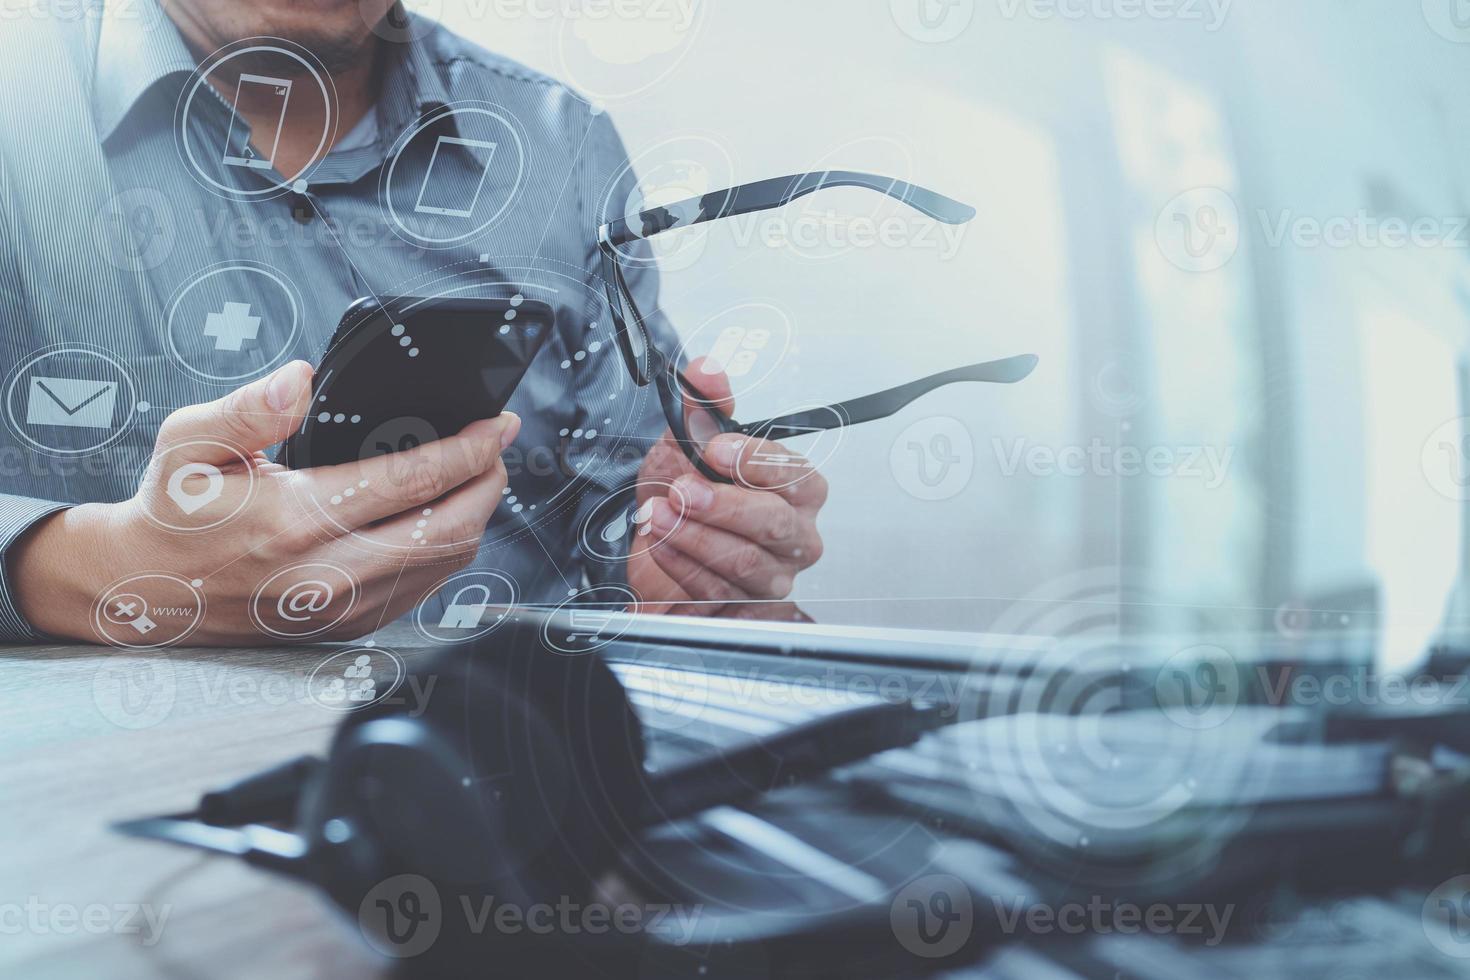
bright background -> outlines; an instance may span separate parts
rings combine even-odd
[[[417,3],[484,45],[568,81],[612,112],[652,196],[813,169],[870,169],[910,179],[974,204],[980,213],[951,251],[897,209],[859,193],[831,192],[790,215],[876,218],[908,233],[873,247],[771,245],[746,229],[720,227],[668,246],[664,305],[686,337],[718,315],[761,324],[770,310],[736,309],[753,301],[781,307],[794,327],[793,348],[741,404],[742,418],[875,390],[965,362],[1035,351],[1043,366],[1021,387],[948,389],[889,421],[852,429],[824,468],[834,489],[822,522],[828,556],[800,580],[798,597],[822,621],[967,629],[987,628],[1032,592],[1123,575],[1158,597],[1158,617],[1264,624],[1299,609],[1378,615],[1388,659],[1413,660],[1443,623],[1463,545],[1461,396],[1470,264],[1466,160],[1470,158],[1470,12],[1461,0],[1164,0],[1144,5],[1122,0],[623,0],[565,17],[566,0]],[[1088,447],[1093,440],[1187,455],[1208,448],[1230,463],[1220,486],[1189,472],[1120,478],[1098,465],[1082,476],[1008,464],[1013,452]],[[930,476],[940,473],[939,448],[963,490],[933,501],[915,469],[926,450]],[[1392,246],[1377,223],[1389,217],[1421,222],[1421,243]],[[1292,225],[1348,221],[1349,240],[1325,245]],[[1182,240],[1183,228],[1220,231],[1215,251],[1196,259]]]

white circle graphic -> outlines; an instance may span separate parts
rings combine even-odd
[[[562,18],[557,36],[560,76],[579,91],[605,103],[630,99],[648,92],[675,72],[689,56],[706,20],[704,0],[670,3],[663,0],[626,0],[614,4],[586,3],[571,7],[571,15]]]
[[[579,590],[556,606],[543,624],[542,639],[547,649],[567,655],[579,655],[599,649],[617,640],[631,627],[631,616],[636,613],[641,601],[635,592],[625,586],[608,584]],[[554,614],[566,612],[569,629],[563,631],[553,626]]]
[[[950,417],[936,416],[917,420],[899,434],[890,448],[890,468],[895,480],[904,491],[917,500],[931,502],[951,499],[962,493],[968,486],[973,476],[975,463],[974,443],[968,428],[960,420]]]
[[[782,365],[794,345],[795,329],[791,316],[783,309],[767,302],[751,302],[738,305],[715,315],[697,327],[681,345],[677,362],[686,364],[701,356],[706,360],[701,370],[713,374],[724,373],[730,384],[732,397],[738,401],[771,378]],[[699,372],[691,372],[692,380]]]
[[[308,694],[316,704],[331,711],[344,713],[363,709],[390,697],[401,685],[406,675],[406,667],[401,657],[391,650],[375,647],[356,647],[338,652],[328,657],[314,669],[308,679]]]
[[[1213,187],[1198,187],[1181,193],[1165,205],[1156,221],[1155,236],[1160,251],[1171,264],[1186,272],[1205,273],[1222,269],[1234,258],[1242,244],[1242,223],[1238,207],[1233,197],[1224,190]]]
[[[155,466],[165,484],[164,493],[170,504],[160,504],[150,499],[142,509],[151,521],[169,530],[188,533],[217,529],[243,512],[253,498],[257,485],[257,469],[248,453],[219,441],[208,439],[193,439],[170,445],[160,450],[150,465]],[[246,491],[227,513],[202,524],[182,524],[166,519],[156,511],[159,506],[174,506],[187,518],[220,499],[223,493],[224,479],[222,471],[211,463],[194,462],[173,466],[165,461],[172,454],[197,445],[220,450],[235,456],[246,479]],[[204,489],[192,490],[185,484],[189,477],[202,477],[206,481]]]
[[[472,569],[450,577],[432,588],[421,599],[414,610],[413,621],[419,633],[433,643],[462,643],[488,635],[509,619],[516,609],[519,599],[519,588],[510,577],[500,572],[486,569]],[[431,621],[426,616],[429,600],[436,595],[443,595],[446,599],[444,611]]]
[[[608,496],[591,510],[581,527],[580,540],[583,553],[595,560],[607,563],[616,563],[650,553],[676,532],[683,525],[687,502],[682,490],[673,483],[660,479],[648,479]],[[666,534],[653,533],[650,519],[654,497],[639,503],[639,491],[660,491],[654,496],[666,496],[676,511],[675,524]]]
[[[265,633],[282,638],[298,639],[326,633],[347,619],[356,608],[362,590],[358,578],[348,569],[333,562],[316,561],[298,563],[277,571],[261,582],[252,595],[250,611],[253,623]],[[317,618],[330,610],[330,616]]]
[[[442,107],[421,119],[396,140],[380,180],[381,205],[395,234],[414,245],[430,248],[443,248],[467,241],[485,232],[505,215],[520,193],[527,165],[525,141],[508,110],[490,103],[462,102]],[[499,140],[472,139],[466,136],[438,136],[430,154],[426,172],[415,187],[410,187],[405,201],[412,199],[414,212],[439,218],[448,217],[472,218],[487,190],[497,194],[499,202],[489,215],[461,232],[447,235],[427,234],[413,227],[394,199],[395,177],[404,153],[425,132],[453,122],[458,132],[467,129],[460,120],[475,118],[491,120]],[[431,191],[441,150],[448,156],[456,147],[489,157],[481,164],[483,168],[471,199],[425,204],[426,195]],[[491,187],[491,173],[505,153],[514,153],[513,178],[508,189]],[[504,145],[504,134],[510,137],[510,145]]]
[[[787,438],[815,439],[801,450],[789,449],[781,442],[767,440],[774,428],[766,426],[751,433],[751,439],[768,441],[766,445],[750,453],[743,452],[737,457],[733,475],[736,483],[745,487],[776,491],[788,489],[818,473],[821,467],[833,458],[841,445],[847,420],[834,406],[808,405],[781,413],[777,417],[806,416],[811,425],[808,432]],[[753,472],[763,472],[768,475],[759,481],[751,478]],[[779,473],[789,474],[773,480],[768,474]]]
[[[216,264],[196,274],[173,294],[165,315],[165,334],[171,356],[189,373],[209,382],[233,383],[255,378],[265,374],[284,359],[295,343],[301,327],[303,303],[299,291],[285,274],[263,263],[247,259]],[[248,335],[251,342],[258,337],[263,317],[256,315],[250,302],[226,301],[221,311],[210,310],[203,322],[180,313],[186,301],[203,285],[221,277],[235,276],[237,285],[242,274],[248,277],[259,277],[281,294],[290,313],[289,327],[276,333],[279,338],[273,345],[279,348],[267,359],[242,372],[226,374],[214,373],[191,362],[181,351],[177,331],[187,329],[207,338],[213,332],[215,351],[239,352],[247,340],[242,334],[230,335],[219,323],[231,315],[243,319],[257,331]],[[242,300],[261,297],[260,291],[236,290]]]
[[[300,188],[325,157],[335,138],[339,114],[336,92],[329,72],[312,52],[288,40],[272,37],[251,37],[221,48],[199,66],[181,93],[175,116],[175,135],[180,155],[197,181],[213,193],[236,200],[265,200]],[[297,82],[303,74],[313,81],[322,101],[322,132],[300,174],[280,176],[275,173],[273,151],[263,158],[254,157],[259,142],[273,148],[280,133],[251,133],[252,145],[245,145],[241,136],[249,131],[248,125],[236,117],[230,97],[224,99],[231,107],[229,127],[223,146],[203,147],[195,147],[188,122],[201,91],[208,90],[212,99],[216,92],[209,80],[214,73],[242,57],[256,72],[242,71],[236,84],[274,88],[280,101],[282,126],[291,108],[293,94],[299,104],[302,97]],[[266,178],[258,189],[244,188],[216,179],[202,161],[207,158],[213,163],[217,156],[219,167],[231,167]],[[291,76],[278,78],[260,73],[259,64],[273,57],[283,58],[298,66],[280,73]]]
[[[93,624],[96,635],[108,645],[138,650],[152,650],[177,644],[192,634],[203,621],[206,607],[204,594],[195,583],[169,573],[157,572],[137,574],[118,580],[103,591],[94,605]],[[173,620],[183,620],[183,626],[168,626]],[[179,598],[187,599],[187,604],[180,604]]]
[[[138,412],[137,388],[131,376],[116,356],[92,346],[59,345],[34,353],[12,371],[5,390],[4,415],[13,432],[30,447],[52,456],[78,456],[98,452],[122,438]],[[32,428],[58,431],[99,430],[106,433],[93,442],[74,448],[48,444],[30,432]],[[86,372],[67,367],[45,368],[43,361],[67,359],[93,363]],[[19,385],[22,379],[29,379],[23,393]],[[25,408],[18,413],[22,400]]]
[[[93,678],[93,700],[100,714],[118,727],[130,730],[139,730],[155,726],[165,720],[171,712],[176,699],[177,679],[172,662],[165,656],[156,654],[143,658],[130,658],[119,654],[105,658]]]

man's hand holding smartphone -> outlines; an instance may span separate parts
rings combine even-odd
[[[132,499],[113,504],[84,503],[41,520],[12,550],[9,570],[23,614],[36,629],[59,638],[96,642],[93,610],[110,584],[131,574],[156,571],[204,581],[209,611],[188,642],[205,645],[254,645],[285,641],[252,622],[253,604],[274,608],[277,596],[256,594],[281,569],[305,562],[326,562],[350,571],[361,588],[355,611],[313,640],[357,638],[409,611],[431,585],[472,561],[480,535],[500,502],[508,477],[500,455],[517,437],[521,420],[512,413],[473,423],[456,435],[408,451],[335,466],[293,471],[267,460],[263,451],[300,426],[311,400],[311,366],[298,360],[216,401],[175,410],[162,424],[151,463]],[[376,540],[419,540],[419,545],[390,556],[352,539],[361,530]],[[330,522],[310,513],[311,502],[335,499]],[[434,513],[427,533],[412,539],[426,509]],[[181,530],[157,519],[165,512],[188,524]]]

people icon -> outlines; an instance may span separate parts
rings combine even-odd
[[[344,681],[336,682],[346,686],[346,681],[354,680],[358,682],[350,687],[350,700],[356,702],[370,702],[376,697],[376,683],[371,674],[371,659],[369,655],[363,654],[356,657],[355,662],[344,669]]]

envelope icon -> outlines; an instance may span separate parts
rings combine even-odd
[[[117,382],[33,376],[30,383],[26,418],[28,424],[94,428],[111,428],[117,394]]]

